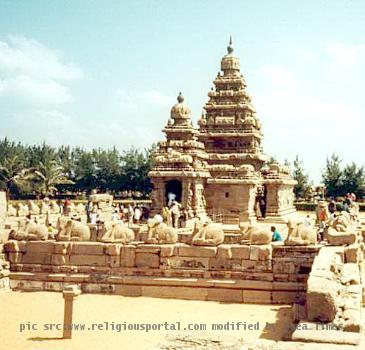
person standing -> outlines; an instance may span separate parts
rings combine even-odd
[[[179,226],[179,221],[181,213],[180,208],[181,208],[181,204],[176,201],[173,201],[171,208],[172,222],[174,228],[178,228]]]
[[[141,215],[142,217],[142,212],[141,208],[137,205],[134,210],[134,219],[136,224],[139,224],[140,223]]]

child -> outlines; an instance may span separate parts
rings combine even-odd
[[[283,240],[280,234],[273,225],[271,228],[272,236],[272,241],[281,241]]]

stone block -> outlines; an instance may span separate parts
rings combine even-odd
[[[242,290],[229,289],[219,288],[207,288],[207,300],[214,301],[225,302],[242,303],[243,301],[243,297]]]
[[[85,293],[92,293],[111,294],[115,294],[116,287],[114,286],[116,285],[109,284],[105,284],[87,283],[82,283],[81,288],[82,292]]]
[[[299,293],[295,291],[273,291],[272,294],[272,303],[275,304],[292,304],[299,300]]]
[[[308,320],[311,321],[329,322],[333,321],[336,315],[337,311],[336,302],[338,289],[335,282],[322,277],[310,276],[308,280],[307,297],[307,310]]]
[[[120,253],[122,245],[120,244],[106,244],[105,247],[105,254],[113,256],[117,256],[121,254]]]
[[[222,244],[217,247],[217,258],[222,259],[230,259],[232,258],[231,245],[229,244]]]
[[[178,255],[182,257],[216,257],[217,247],[194,246],[180,246],[178,249]]]
[[[297,271],[295,263],[290,261],[274,261],[273,264],[273,272],[277,274],[295,274]]]
[[[251,245],[250,250],[250,260],[258,260],[262,261],[263,260],[271,260],[272,256],[272,250],[271,245]]]
[[[167,260],[165,262],[164,260],[164,265],[168,266],[173,269],[201,269],[208,270],[209,268],[209,258],[190,257],[186,257],[175,256],[168,258],[163,258]]]
[[[345,256],[345,262],[348,263],[355,263],[359,262],[359,248],[358,244],[353,244],[344,248]]]
[[[213,270],[242,270],[241,260],[237,259],[233,259],[215,258],[210,258],[209,261],[209,268]]]
[[[70,260],[68,255],[58,254],[53,254],[51,257],[51,264],[54,265],[68,265]]]
[[[356,242],[357,236],[356,232],[338,232],[334,230],[329,230],[327,233],[327,237],[329,245],[339,246],[348,245],[352,244]]]
[[[250,255],[250,246],[246,245],[238,245],[234,246],[231,246],[231,249],[232,259],[249,259]]]
[[[207,288],[182,287],[162,286],[142,286],[142,295],[147,297],[170,298],[178,299],[195,300],[207,300]]]
[[[160,261],[159,256],[158,254],[148,253],[141,253],[137,251],[135,257],[135,263],[136,267],[141,267],[158,268],[160,265]]]
[[[120,267],[120,256],[118,255],[107,255],[106,258],[107,266],[112,267]]]
[[[10,285],[11,289],[15,290],[30,291],[42,291],[44,283],[42,281],[22,280],[10,280]]]
[[[50,253],[29,252],[27,252],[23,255],[22,259],[22,263],[25,264],[51,264],[51,262],[52,254]]]
[[[167,244],[165,245],[161,245],[161,249],[160,254],[161,257],[170,257],[176,255],[177,255],[178,251],[178,247],[176,245],[172,244]]]
[[[123,267],[134,267],[135,265],[135,257],[136,247],[133,245],[125,245],[121,247],[120,254],[120,266]]]
[[[48,291],[55,291],[59,292],[63,291],[65,284],[64,282],[58,282],[50,281],[52,282],[46,281],[45,280],[43,290]]]
[[[349,309],[344,311],[343,316],[343,317],[345,321],[344,325],[343,330],[347,332],[353,332],[360,333],[361,331],[361,325],[360,308],[357,310]]]
[[[129,297],[137,297],[142,296],[142,286],[128,285],[115,285],[115,294]]]
[[[94,242],[74,242],[71,247],[71,254],[74,255],[103,255],[104,253],[104,243]]]
[[[17,264],[22,262],[23,253],[19,252],[9,252],[8,254],[8,258],[11,263],[14,264],[14,263]]]
[[[4,248],[5,252],[25,252],[26,250],[26,242],[24,241],[17,241],[13,240],[15,241],[9,241],[4,244]]]
[[[54,253],[59,254],[70,254],[71,252],[71,247],[72,243],[70,242],[55,242],[54,245]]]
[[[55,242],[53,241],[29,241],[27,242],[26,243],[26,250],[27,252],[42,253],[48,253],[52,254],[54,252],[54,248]]]
[[[106,256],[102,255],[82,255],[76,254],[78,255],[71,255],[70,258],[70,264],[80,266],[78,265],[95,266],[106,266]]]
[[[243,302],[246,303],[265,304],[270,304],[271,302],[271,292],[269,291],[248,290],[247,290],[243,290]]]
[[[136,247],[136,252],[146,253],[159,254],[161,250],[161,245],[155,244],[141,244]]]

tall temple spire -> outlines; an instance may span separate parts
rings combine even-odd
[[[227,46],[227,50],[228,54],[232,54],[234,50],[233,46],[232,45],[232,36],[230,35],[229,45]]]

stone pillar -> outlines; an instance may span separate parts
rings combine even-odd
[[[64,305],[64,322],[63,327],[64,325],[63,334],[63,339],[71,339],[72,337],[72,330],[73,308],[73,302],[76,297],[81,293],[80,289],[75,285],[69,285],[71,286],[66,286],[63,291]]]
[[[6,238],[4,238],[5,231],[4,233],[5,222],[7,213],[7,205],[6,194],[4,191],[0,191],[0,243],[7,239]]]

